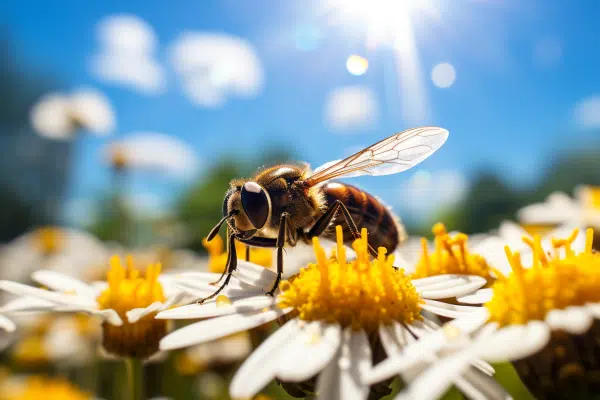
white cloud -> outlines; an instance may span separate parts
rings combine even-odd
[[[136,193],[134,194],[128,194],[125,198],[125,203],[128,210],[134,215],[139,218],[150,217],[162,217],[168,215],[168,209],[163,198],[153,193]]]
[[[164,134],[156,133],[145,133],[134,133],[129,135],[123,139],[108,145],[105,155],[106,161],[110,163],[117,158],[124,163],[124,168],[135,170],[155,170],[183,178],[191,177],[198,167],[198,160],[196,155],[190,146],[178,139]]]
[[[100,78],[110,82],[121,84],[148,94],[154,94],[162,92],[165,88],[164,69],[155,59],[155,49],[157,41],[152,27],[139,17],[132,15],[114,15],[104,18],[98,25],[98,37],[100,44],[99,52],[92,58],[92,70]]]
[[[456,73],[454,68],[451,64],[447,63],[439,63],[432,69],[431,78],[435,86],[442,88],[448,88],[452,86],[456,78]]]
[[[375,93],[369,88],[365,86],[348,86],[335,89],[328,94],[325,104],[325,118],[328,125],[335,130],[346,130],[371,126],[377,121],[379,113],[379,109]]]
[[[594,95],[583,99],[576,104],[574,110],[574,118],[577,123],[584,128],[600,128],[600,95]]]
[[[218,107],[224,104],[230,96],[249,97],[255,96],[261,92],[263,85],[263,68],[254,48],[250,43],[241,38],[224,34],[187,32],[176,39],[170,50],[170,59],[175,71],[179,74],[184,92],[197,105],[205,107]]]
[[[469,185],[468,181],[464,175],[457,171],[449,170],[445,170],[434,172],[419,170],[413,174],[409,181],[404,185],[400,193],[402,205],[411,212],[423,217],[435,217],[436,212],[442,209],[457,203],[462,200],[467,192]]]

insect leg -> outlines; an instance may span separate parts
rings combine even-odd
[[[215,281],[210,283],[212,285],[217,285],[224,277],[228,271],[228,267],[230,263],[231,256],[231,252],[229,248],[230,246],[230,241],[228,240],[226,246],[227,244],[226,252],[227,250],[227,259],[225,265],[225,267],[221,275],[218,280]],[[228,227],[227,230],[227,236],[228,238],[232,235],[231,234]]]
[[[324,213],[316,222],[306,235],[308,239],[316,236],[320,236],[328,227],[331,222],[336,216],[339,209],[341,209],[345,220],[351,232],[355,239],[361,238],[361,235],[347,207],[339,200],[335,200]],[[377,256],[377,252],[369,243],[369,251],[372,256]]]
[[[228,246],[229,250],[228,255],[228,261],[225,270],[227,274],[226,278],[222,285],[211,295],[205,298],[198,300],[197,303],[202,304],[206,301],[213,298],[219,294],[228,284],[231,278],[232,274],[236,269],[237,265],[237,255],[235,247],[235,238],[233,234],[229,233],[228,238]]]
[[[273,296],[279,285],[283,271],[283,251],[285,243],[287,231],[287,219],[289,215],[286,211],[281,214],[280,224],[276,246],[277,248],[277,276],[273,286],[271,290],[266,294]]]
[[[246,245],[245,256],[245,260],[249,262],[250,260],[250,246],[248,245]]]

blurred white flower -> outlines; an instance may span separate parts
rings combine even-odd
[[[264,78],[261,62],[253,46],[242,38],[223,34],[211,33],[187,32],[176,39],[171,48],[170,59],[175,70],[180,76],[185,94],[195,103],[204,107],[217,107],[223,105],[230,96],[250,97],[258,94],[262,90]]]
[[[133,133],[124,138],[109,145],[105,153],[106,161],[115,168],[147,170],[155,170],[182,177],[188,177],[194,173],[198,166],[198,159],[190,146],[178,139],[164,134],[156,133]]]
[[[81,88],[69,94],[55,93],[46,94],[33,106],[30,117],[33,127],[40,135],[53,139],[64,140],[71,139],[78,130],[82,129],[100,135],[107,135],[115,128],[115,119],[113,110],[107,97],[98,91],[86,88]]]
[[[98,52],[92,59],[92,69],[97,76],[102,79],[131,87],[145,93],[154,94],[162,92],[166,86],[163,67],[155,60],[156,37],[151,26],[137,16],[131,15],[114,15],[104,18],[98,25],[98,38],[100,42],[100,48]]]
[[[39,269],[45,269],[68,274],[81,278],[85,278],[87,273],[91,270],[106,263],[108,256],[107,250],[101,241],[87,232],[57,227],[43,227],[27,233],[13,240],[0,249],[0,278],[22,282],[28,280],[31,273]]]
[[[377,121],[379,114],[379,108],[375,93],[369,87],[363,86],[347,86],[335,89],[328,94],[325,103],[325,119],[327,123],[332,129],[340,131],[367,127],[372,125]]]
[[[600,188],[592,186],[580,186],[575,189],[575,197],[571,197],[564,193],[560,192],[555,192],[549,195],[545,201],[541,203],[535,203],[527,206],[518,211],[518,218],[521,223],[527,225],[554,226],[566,224],[570,226],[579,226],[600,228]]]
[[[158,350],[158,340],[167,333],[169,328],[165,322],[153,319],[157,312],[168,309],[178,304],[186,304],[193,299],[174,286],[170,276],[161,275],[161,264],[148,265],[143,272],[136,268],[135,261],[129,256],[124,265],[118,255],[110,258],[110,267],[106,274],[106,281],[97,282],[90,284],[68,275],[40,269],[32,274],[32,280],[49,289],[43,289],[8,280],[0,280],[0,289],[11,294],[18,296],[9,310],[13,315],[26,314],[38,314],[83,313],[102,318],[102,345],[107,352],[120,357],[136,357],[144,359],[156,354]]]
[[[581,100],[575,105],[574,112],[574,116],[575,122],[584,128],[592,129],[600,127],[600,95],[595,95],[588,97]]]

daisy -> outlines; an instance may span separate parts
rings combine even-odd
[[[537,233],[542,234],[548,233],[551,229],[560,225],[577,226],[583,226],[587,228],[593,228],[600,233],[600,187],[586,185],[577,187],[573,198],[562,192],[557,192],[550,194],[544,202],[532,204],[521,209],[518,213],[518,219],[525,229],[531,234]],[[600,237],[596,237],[595,247],[600,247]]]
[[[166,350],[187,347],[253,328],[278,319],[289,320],[254,351],[237,372],[230,386],[230,395],[235,398],[250,398],[269,382],[276,378],[286,382],[304,382],[319,374],[316,383],[317,399],[366,399],[369,394],[370,386],[362,383],[363,376],[371,367],[373,358],[380,358],[373,343],[379,338],[389,338],[402,345],[407,337],[421,331],[430,321],[422,314],[423,310],[450,317],[466,316],[478,310],[473,307],[448,304],[436,300],[470,293],[486,284],[485,279],[476,276],[448,275],[414,280],[404,274],[404,270],[393,268],[394,256],[386,256],[384,248],[380,248],[378,258],[370,261],[366,238],[353,242],[356,260],[348,261],[343,241],[342,228],[337,226],[337,248],[334,255],[327,257],[317,238],[313,239],[317,262],[300,271],[299,275],[283,282],[275,298],[264,296],[277,275],[271,271],[242,261],[238,262],[238,270],[230,284],[216,300],[202,305],[194,304],[160,312],[157,319],[181,319],[210,318],[192,324],[171,333],[161,340],[159,348]],[[214,290],[214,286],[207,285],[211,278],[197,274],[194,279],[189,275],[179,283],[185,285],[191,294],[202,297]],[[362,237],[367,238],[367,232],[363,229]]]
[[[434,234],[434,245],[432,251],[429,247],[429,244],[425,238],[421,238],[421,251],[420,256],[415,264],[415,269],[413,275],[416,278],[422,278],[447,274],[463,274],[476,275],[485,279],[488,285],[493,281],[492,269],[485,258],[478,253],[480,249],[476,246],[470,250],[468,243],[469,238],[466,234],[460,233],[452,234],[448,233],[444,224],[438,223],[433,226],[432,231]],[[480,242],[479,247],[483,247]]]
[[[116,171],[128,170],[155,171],[178,177],[188,177],[196,171],[198,164],[197,156],[189,145],[173,137],[164,134],[143,132],[129,134],[124,138],[109,144],[105,150],[105,160]]]
[[[0,252],[0,275],[2,279],[22,282],[27,281],[32,273],[39,269],[45,269],[74,276],[80,278],[84,278],[89,270],[98,266],[103,265],[108,257],[107,249],[102,242],[92,235],[83,231],[53,226],[45,226],[24,234],[3,246]]]
[[[114,112],[107,98],[99,92],[91,89],[79,89],[70,94],[54,93],[46,94],[32,108],[30,116],[33,127],[40,135],[51,139],[60,140],[72,139],[78,130],[86,130],[101,135],[109,134],[114,128],[115,122]]]
[[[167,322],[153,319],[157,312],[172,306],[186,297],[179,291],[174,290],[167,276],[160,277],[161,268],[160,264],[150,265],[142,275],[129,257],[124,267],[120,258],[115,256],[110,261],[110,268],[107,274],[107,281],[90,285],[73,277],[51,271],[37,271],[31,276],[34,280],[50,290],[42,289],[11,281],[0,281],[0,289],[21,297],[8,309],[13,313],[42,312],[81,312],[101,317],[102,321],[102,344],[105,350],[114,355],[124,357],[148,358],[158,351],[158,342],[167,332]]]
[[[465,324],[466,319],[457,319],[449,324],[462,324],[460,329],[454,329],[454,337],[469,339],[414,381],[406,395],[412,395],[421,398],[434,398],[460,376],[475,358],[480,358],[492,362],[512,362],[523,381],[536,398],[588,398],[598,391],[597,377],[600,372],[600,359],[597,355],[600,321],[600,255],[592,250],[593,231],[588,229],[585,236],[575,231],[567,238],[553,240],[553,251],[545,252],[538,235],[532,240],[525,238],[533,253],[532,265],[525,266],[519,253],[513,253],[506,247],[506,254],[512,267],[512,274],[500,275],[491,288],[485,289],[459,299],[465,302],[483,304],[477,323]],[[416,363],[405,355],[415,351],[408,349],[404,355],[398,354],[396,372],[408,369]],[[436,341],[437,351],[448,350],[450,341],[431,336],[428,340]],[[374,373],[377,379],[384,379],[388,373]],[[577,239],[583,236],[585,240],[582,247]]]

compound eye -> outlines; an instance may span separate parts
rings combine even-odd
[[[264,189],[255,182],[250,181],[244,184],[241,191],[241,202],[245,212],[253,226],[257,229],[261,229],[266,224],[270,211],[270,205],[268,195]]]

